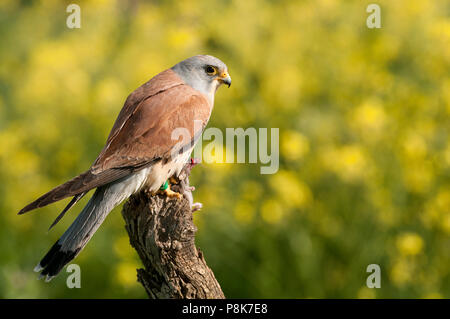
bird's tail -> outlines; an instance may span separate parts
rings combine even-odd
[[[49,281],[60,272],[63,267],[78,255],[88,242],[105,219],[111,210],[119,204],[130,195],[130,191],[127,187],[123,187],[123,183],[116,183],[103,186],[98,188],[92,197],[75,220],[58,241],[52,247],[49,251],[35,268],[34,272],[41,272],[40,278],[46,277],[45,281]]]

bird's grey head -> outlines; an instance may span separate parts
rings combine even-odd
[[[212,103],[214,99],[214,94],[219,86],[222,84],[231,85],[231,79],[228,73],[227,66],[222,61],[215,57],[208,55],[197,55],[182,61],[172,67],[172,70],[178,74],[182,79],[187,84],[206,95]]]

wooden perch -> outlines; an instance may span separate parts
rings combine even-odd
[[[172,189],[184,195],[182,199],[170,198],[162,194],[153,195],[144,190],[137,194],[130,197],[124,206],[122,211],[131,245],[136,249],[145,268],[137,270],[138,281],[143,285],[149,297],[154,299],[207,298],[225,298],[220,286],[211,270],[206,263],[202,252],[195,247],[195,233],[197,229],[193,223],[192,213],[199,208],[199,204],[193,204],[191,192],[193,188],[189,186],[189,172],[196,163],[193,161],[185,166],[178,180],[178,185],[172,185]]]

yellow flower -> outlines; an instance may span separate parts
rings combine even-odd
[[[326,149],[320,155],[326,167],[337,174],[342,179],[347,182],[354,182],[363,179],[368,172],[369,167],[366,156],[362,148],[356,145],[348,145],[336,149],[332,148]]]
[[[425,299],[441,299],[444,297],[438,292],[431,292],[433,293],[428,293],[422,298]]]
[[[450,144],[449,144],[444,151],[444,157],[445,163],[447,167],[450,167]],[[450,106],[449,109],[450,110]],[[450,111],[448,112],[450,113]]]
[[[283,157],[289,160],[295,161],[300,159],[306,155],[309,151],[309,144],[308,140],[305,136],[300,133],[296,131],[286,131],[282,133],[281,140],[281,153]]]
[[[427,152],[427,146],[425,141],[423,137],[417,134],[413,133],[411,133],[406,137],[404,141],[404,145],[403,145],[407,155],[408,156],[412,158],[422,158],[426,156]]]
[[[129,287],[135,285],[137,280],[137,265],[133,263],[127,262],[121,262],[117,267],[116,272],[117,280],[122,286]]]
[[[355,109],[354,120],[359,129],[366,131],[369,130],[371,134],[377,133],[381,131],[384,126],[386,122],[386,115],[384,110],[380,102],[376,101],[367,101]]]
[[[268,200],[263,203],[263,204],[261,208],[261,216],[264,221],[271,224],[275,224],[279,222],[283,216],[284,212],[283,207],[281,203],[275,200]]]
[[[357,293],[357,298],[362,299],[375,299],[376,297],[376,289],[372,289],[367,287],[362,287]]]
[[[287,206],[292,206],[302,208],[306,206],[311,200],[312,195],[310,190],[308,186],[304,183],[295,175],[291,171],[281,170],[279,172],[272,176],[270,182],[271,186],[278,194],[283,201],[283,204]]]
[[[416,255],[420,253],[423,249],[424,243],[423,239],[418,235],[414,233],[404,233],[397,238],[396,243],[397,248],[403,256],[404,255]]]
[[[437,195],[425,205],[424,213],[422,219],[427,226],[435,226],[444,230],[448,234],[450,234],[450,189],[443,188],[439,190]]]
[[[425,193],[430,187],[434,179],[433,170],[433,165],[431,161],[425,160],[427,161],[421,161],[408,163],[405,167],[404,176],[405,181],[405,185],[410,191],[418,193]]]
[[[117,110],[117,106],[121,103],[125,94],[126,94],[124,90],[123,86],[119,80],[110,77],[104,79],[97,85],[95,94],[96,100],[106,112],[113,112]]]
[[[403,285],[410,281],[412,278],[412,272],[411,265],[407,262],[404,260],[400,260],[395,263],[391,269],[390,275],[392,282],[393,282],[398,285]]]
[[[172,47],[177,49],[181,49],[187,47],[192,43],[194,38],[192,34],[187,30],[178,29],[170,30],[168,33],[168,44]]]

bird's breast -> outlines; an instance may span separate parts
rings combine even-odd
[[[175,156],[166,162],[160,161],[151,166],[148,171],[146,181],[144,185],[146,188],[153,192],[158,190],[171,176],[178,176],[183,168],[189,161],[192,150],[192,147],[191,149]]]

